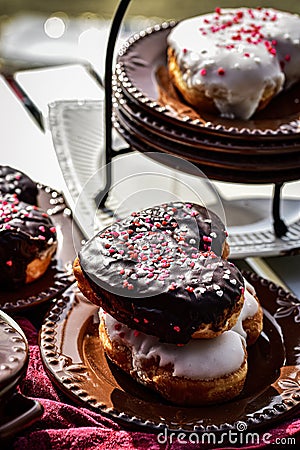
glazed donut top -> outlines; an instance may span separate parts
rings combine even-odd
[[[248,9],[250,8],[228,9],[216,8],[215,12],[180,21],[168,36],[168,44],[175,52],[177,62],[183,74],[183,78],[189,88],[198,88],[205,85],[206,96],[213,98],[217,107],[223,116],[249,118],[256,110],[266,86],[277,86],[277,92],[285,85],[287,87],[300,80],[300,16],[268,8]]]
[[[177,346],[173,344],[163,343],[159,342],[158,338],[151,336],[145,334],[129,328],[125,325],[117,321],[111,316],[100,311],[100,319],[103,318],[110,339],[117,342],[131,347],[133,368],[139,370],[141,360],[154,358],[159,361],[159,366],[163,367],[168,365],[172,365],[172,375],[175,376],[201,380],[208,379],[212,379],[224,376],[234,372],[239,369],[243,362],[245,357],[242,338],[239,334],[233,331],[226,331],[221,335],[213,339],[205,340],[197,340],[191,339],[185,346]]]
[[[38,191],[36,183],[31,180],[27,175],[20,171],[14,169],[8,166],[0,166],[0,194],[4,195],[7,194],[16,194],[19,200],[29,204],[33,205],[37,204],[37,199]]]
[[[56,243],[56,230],[49,216],[42,210],[36,206],[27,204],[19,201],[16,195],[7,195],[0,197],[0,286],[17,287],[24,282],[26,275],[26,268],[29,262],[40,256],[50,247]]]
[[[194,332],[203,324],[211,324],[218,329],[236,309],[244,291],[244,280],[238,269],[232,264],[210,252],[199,251],[199,245],[205,244],[210,249],[211,239],[206,239],[202,231],[198,234],[197,226],[201,223],[197,208],[189,204],[176,203],[148,209],[141,213],[134,213],[129,217],[103,230],[85,244],[79,254],[81,270],[101,300],[101,306],[118,320],[148,334],[156,335],[166,342],[186,343]],[[182,216],[182,222],[178,219]]]

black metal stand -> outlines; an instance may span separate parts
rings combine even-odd
[[[112,182],[111,165],[112,159],[115,155],[126,153],[131,150],[125,149],[117,152],[112,149],[112,87],[113,65],[113,61],[115,45],[120,29],[122,21],[124,17],[129,4],[131,0],[121,0],[113,18],[110,30],[107,47],[105,65],[105,76],[104,80],[105,94],[105,142],[106,164],[106,180],[104,189],[98,193],[95,199],[98,208],[108,211],[105,205]],[[276,237],[280,238],[286,234],[288,229],[280,214],[281,194],[281,190],[283,183],[274,184],[272,209],[273,221],[273,226]]]
[[[98,208],[105,208],[105,203],[107,199],[112,180],[111,175],[111,163],[113,154],[112,143],[112,87],[113,65],[113,61],[115,45],[120,29],[122,21],[128,6],[131,0],[121,0],[114,16],[111,26],[107,45],[105,65],[105,75],[104,79],[105,95],[105,133],[104,140],[106,155],[106,179],[103,191],[99,192],[95,198]]]
[[[283,186],[283,183],[278,184],[274,184],[273,199],[272,213],[273,215],[273,226],[275,235],[280,238],[286,234],[288,230],[288,228],[282,219],[280,214],[281,194],[281,190]]]

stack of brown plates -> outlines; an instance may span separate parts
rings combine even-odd
[[[280,94],[262,111],[254,115],[251,120],[226,119],[213,112],[197,112],[184,102],[170,81],[167,68],[167,36],[175,22],[168,22],[148,29],[134,36],[127,41],[119,53],[114,81],[114,124],[131,147],[142,152],[165,152],[186,159],[195,164],[209,177],[215,180],[248,183],[267,183],[291,181],[300,179],[300,84]]]

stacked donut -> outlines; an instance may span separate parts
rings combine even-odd
[[[264,108],[274,96],[300,80],[300,19],[298,15],[269,8],[246,8],[226,9],[216,8],[215,12],[183,20],[168,35],[168,67],[172,81],[187,102],[199,110],[217,109],[223,117],[249,119],[256,111]]]
[[[37,206],[37,200],[38,192],[37,185],[25,174],[8,166],[0,166],[0,289],[17,289],[37,279],[43,275],[47,269],[57,248],[57,241],[56,230],[52,221],[48,214]]]
[[[226,259],[229,253],[226,230],[221,220],[212,212],[196,204],[177,202],[160,205],[137,212],[101,231],[84,245],[74,263],[74,272],[79,288],[86,297],[100,307],[100,336],[105,352],[111,360],[136,380],[153,389],[171,402],[183,405],[198,405],[226,401],[238,395],[242,390],[247,372],[247,345],[254,343],[262,330],[262,313],[253,288],[247,284],[238,269]]]

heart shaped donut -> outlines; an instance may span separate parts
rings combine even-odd
[[[229,119],[237,118],[245,120],[251,118],[255,112],[263,109],[279,92],[283,92],[292,85],[300,81],[300,15],[269,8],[218,8],[213,12],[182,20],[172,29],[167,38],[168,69],[171,81],[186,102],[200,112],[211,111]]]
[[[84,245],[74,263],[74,273],[81,291],[90,300],[101,307],[118,321],[141,332],[158,337],[163,342],[179,344],[186,344],[192,337],[203,339],[213,338],[232,328],[236,323],[244,301],[244,280],[238,269],[223,257],[230,252],[226,239],[227,234],[224,224],[215,214],[201,206],[189,203],[177,202],[146,209],[114,223],[97,234]]]

